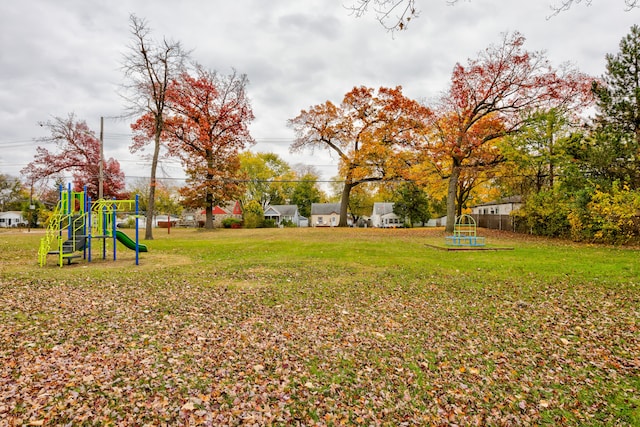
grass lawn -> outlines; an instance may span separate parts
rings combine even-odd
[[[491,247],[511,247],[509,251],[446,252],[427,245],[444,245],[443,230],[311,229],[213,230],[157,230],[136,267],[133,252],[118,244],[118,261],[102,260],[94,248],[94,261],[58,268],[52,255],[44,269],[36,266],[40,233],[0,232],[0,425],[7,425],[431,425],[640,425],[640,249],[583,245],[480,230]]]

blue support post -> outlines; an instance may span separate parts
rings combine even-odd
[[[70,214],[72,211],[72,200],[71,183],[68,183],[67,196],[67,214]]]
[[[135,199],[135,243],[136,241],[135,249],[135,253],[136,265],[139,265],[139,229],[138,225],[139,217],[138,219],[139,209],[139,196],[140,195],[136,194]]]
[[[89,238],[90,231],[89,231],[87,219],[88,217],[88,212],[87,208],[88,202],[88,198],[89,198],[87,190],[87,186],[85,184],[83,194],[83,208],[81,213],[83,220],[83,234],[86,242],[83,251],[83,259],[87,259],[88,250],[87,248],[87,244],[90,243]]]
[[[112,225],[113,247],[113,258],[114,262],[117,258],[117,254],[116,253],[117,249],[116,240],[117,236],[116,235],[116,216],[117,206],[115,202],[113,203],[112,212]]]

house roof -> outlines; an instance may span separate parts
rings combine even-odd
[[[338,214],[340,213],[341,203],[312,203],[311,210],[311,215],[325,215]]]
[[[522,203],[522,196],[513,196],[509,197],[492,201],[472,206],[474,207],[478,207],[491,206],[507,204],[520,203]]]
[[[223,205],[224,206],[216,205],[212,210],[213,215],[242,215],[242,210],[238,201],[233,202],[229,202]],[[206,210],[203,210],[199,213],[203,215],[206,214]]]
[[[294,217],[298,211],[298,205],[269,205],[265,211],[265,216],[274,216],[274,215]],[[275,212],[273,214],[269,212],[271,210]]]
[[[240,202],[238,201],[234,201],[236,202],[229,202],[234,204],[232,211],[233,214],[236,215],[242,215],[243,213]]]
[[[400,217],[396,214],[392,212],[391,212],[381,215],[381,217],[382,219],[387,218],[398,218]]]
[[[217,205],[212,208],[212,214],[217,215],[227,215],[230,213],[229,212]],[[206,213],[206,209],[202,209],[200,213],[201,215],[205,215]]]
[[[373,215],[385,215],[391,213],[393,213],[393,209],[394,203],[388,202],[375,202],[373,206]]]
[[[220,206],[215,206],[212,210],[212,212],[214,215],[219,214],[217,215],[223,214],[227,214],[227,212],[223,210]]]
[[[22,217],[22,212],[20,211],[3,211],[5,212],[0,212],[0,217],[12,217],[10,218],[18,217]]]

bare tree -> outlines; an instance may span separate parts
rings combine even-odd
[[[389,31],[401,30],[406,29],[407,25],[412,19],[417,17],[419,13],[415,7],[415,0],[356,0],[354,4],[350,7],[355,16],[360,17],[368,13],[372,9],[381,25]]]
[[[124,96],[131,114],[150,118],[152,124],[147,142],[153,141],[153,152],[150,177],[145,239],[149,240],[153,239],[153,220],[155,208],[156,173],[160,151],[162,135],[165,127],[165,115],[167,108],[166,92],[171,80],[183,70],[188,53],[184,51],[179,42],[168,41],[167,39],[157,42],[150,39],[150,31],[146,21],[131,14],[130,19],[130,28],[133,40],[124,59],[123,68],[127,83],[123,84],[125,91]],[[143,144],[138,140],[131,147],[132,152],[142,148]]]
[[[558,3],[551,6],[553,12],[551,16],[554,16],[561,12],[568,10],[575,4],[583,3],[587,6],[591,5],[592,0],[563,0]],[[624,0],[625,4],[625,10],[629,11],[634,8],[640,7],[639,0]]]
[[[353,4],[348,7],[356,17],[360,17],[371,12],[375,13],[377,19],[383,27],[390,31],[402,30],[406,29],[411,20],[418,17],[420,13],[416,6],[416,0],[353,0]],[[551,17],[570,9],[573,5],[582,3],[587,6],[591,4],[593,0],[562,0],[551,5]],[[626,11],[640,7],[640,0],[624,0]],[[451,6],[461,0],[444,0]]]

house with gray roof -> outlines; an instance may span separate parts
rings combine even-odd
[[[523,204],[521,196],[511,196],[513,197],[504,198],[473,206],[471,209],[473,214],[478,215],[509,215],[511,212],[521,208]]]
[[[404,220],[393,212],[394,203],[386,202],[374,202],[371,218],[371,224],[373,227],[386,228],[393,228],[402,227],[404,224]]]
[[[5,228],[21,226],[27,226],[27,220],[23,217],[23,213],[19,211],[7,211],[5,212],[0,212],[0,227]]]
[[[311,208],[311,215],[310,226],[315,227],[334,227],[338,226],[340,217],[340,211],[341,203],[312,203]]]
[[[298,227],[304,226],[306,218],[299,215],[298,205],[269,205],[264,212],[265,219],[274,220],[275,224],[279,226],[283,225],[288,222]]]

